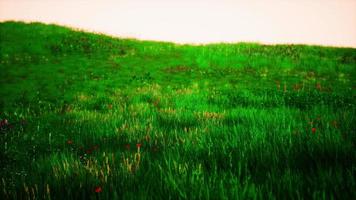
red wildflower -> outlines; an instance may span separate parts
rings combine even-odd
[[[2,120],[0,122],[0,127],[8,125],[8,120],[6,119]]]
[[[98,187],[95,187],[94,191],[96,192],[94,193],[101,193],[102,192],[102,188],[100,186],[96,186]]]
[[[141,147],[141,143],[137,143],[136,146],[138,149]]]
[[[71,145],[72,143],[73,145],[73,141],[71,140],[67,140],[67,144]]]
[[[316,131],[316,128],[314,126],[312,129],[312,130],[313,135]]]

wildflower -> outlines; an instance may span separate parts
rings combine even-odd
[[[136,146],[139,150],[141,146],[141,143],[137,143]]]
[[[138,153],[140,152],[141,144],[142,143],[137,143],[136,145]]]
[[[71,140],[67,140],[67,144],[71,145],[72,143],[73,145],[73,141]]]
[[[94,191],[96,192],[94,193],[101,193],[102,192],[102,188],[100,186],[96,186],[98,187],[95,187]]]
[[[2,120],[1,119],[0,126],[2,126],[8,125],[8,120],[6,119]]]
[[[12,128],[12,125],[8,123],[8,120],[6,119],[2,120],[0,122],[0,129],[2,129],[5,128],[3,129],[8,128]]]
[[[311,129],[313,134],[315,134],[316,130],[316,128],[314,127]]]

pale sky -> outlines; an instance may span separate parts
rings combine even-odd
[[[87,0],[0,0],[0,21],[12,20],[35,21],[64,25],[121,37],[128,37],[149,40],[171,41],[181,43],[241,42],[257,42],[270,44],[281,43],[289,43],[327,45],[333,46],[356,47],[356,0],[214,0]]]

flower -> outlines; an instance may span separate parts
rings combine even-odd
[[[96,186],[98,187],[95,187],[94,191],[96,192],[94,193],[101,193],[102,192],[102,188],[100,186]]]
[[[313,134],[316,132],[316,128],[314,127],[311,129]]]
[[[138,149],[141,147],[141,143],[137,143],[136,146]]]
[[[3,127],[4,125],[4,127],[8,125],[9,124],[7,119],[4,119],[0,121],[0,127]]]
[[[73,141],[71,140],[67,140],[67,144],[71,145],[72,143],[73,145]]]

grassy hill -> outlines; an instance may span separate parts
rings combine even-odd
[[[37,23],[3,22],[0,26],[0,176],[0,195],[6,199],[221,199],[356,199],[356,118],[356,49],[297,45],[266,45],[245,43],[231,44],[215,44],[198,46],[115,38],[103,35],[83,32],[64,27]]]

